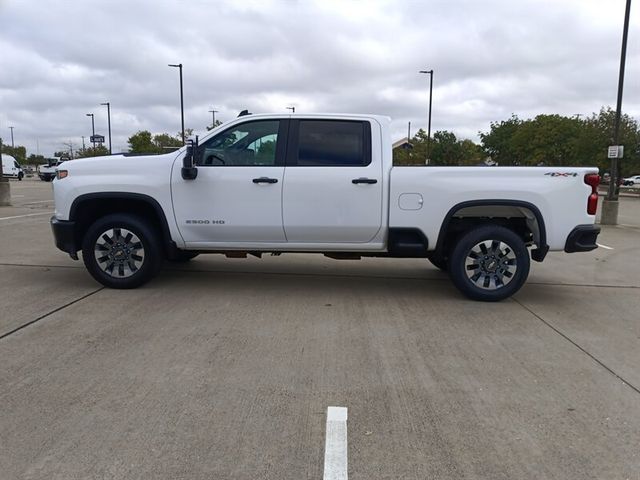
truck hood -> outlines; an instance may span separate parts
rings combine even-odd
[[[184,148],[174,152],[158,155],[133,155],[121,154],[97,157],[90,157],[68,161],[63,164],[62,168],[69,171],[70,175],[83,174],[99,175],[102,174],[116,175],[139,174],[149,173],[170,166],[177,157],[183,153]]]

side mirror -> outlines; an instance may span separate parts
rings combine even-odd
[[[194,164],[194,157],[198,147],[198,138],[197,135],[195,141],[191,140],[189,141],[183,161],[183,166],[181,170],[181,174],[183,179],[188,180],[192,180],[196,179],[198,171]]]

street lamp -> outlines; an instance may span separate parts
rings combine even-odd
[[[181,125],[182,129],[181,133],[183,146],[185,143],[185,136],[184,117],[184,113],[183,90],[183,82],[182,69],[183,65],[181,64],[170,64],[167,66],[179,68],[180,84],[180,89],[181,111]]]
[[[624,80],[629,22],[631,4],[631,0],[627,0],[626,4],[624,21],[618,84],[617,101],[613,140],[615,146],[619,146],[619,136]],[[618,158],[617,155],[611,161],[610,181],[607,196],[603,203],[601,219],[601,224],[612,225],[616,225],[618,218]]]
[[[12,126],[7,127],[11,130],[11,143],[13,149],[14,147],[14,137],[13,133],[14,127]]]
[[[92,125],[92,136],[91,140],[93,145],[94,153],[95,156],[95,147],[96,149],[95,140],[95,133],[94,114],[92,113],[87,113],[86,116],[90,116],[91,117]]]
[[[424,74],[429,74],[430,76],[429,102],[428,121],[428,127],[427,150],[427,162],[430,158],[430,148],[431,138],[430,134],[431,130],[431,123],[432,101],[432,97],[433,77],[434,69],[431,70],[419,71],[419,73]]]
[[[290,106],[286,107],[286,109],[291,110],[293,114],[294,112],[295,114],[295,106]]]
[[[212,113],[212,128],[215,128],[215,113],[219,112],[218,111],[213,109],[208,111],[210,112],[208,113]]]
[[[108,128],[109,148],[109,153],[112,154],[111,137],[111,132],[110,113],[110,103],[108,102],[104,102],[106,103],[102,103],[99,105],[106,106],[107,106],[108,120]]]

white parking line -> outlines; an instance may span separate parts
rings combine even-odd
[[[21,215],[5,217],[0,217],[0,221],[2,220],[6,220],[20,218],[36,216],[47,215],[52,215],[53,212],[44,212],[42,213],[37,213]]]
[[[323,480],[348,480],[347,440],[347,407],[335,407],[329,406],[327,410],[325,453],[324,471]]]
[[[609,246],[604,245],[597,243],[598,246],[605,249],[610,250],[614,250],[614,248]]]

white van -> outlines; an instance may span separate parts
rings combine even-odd
[[[3,177],[13,178],[17,178],[18,180],[22,180],[24,176],[24,173],[22,168],[16,160],[15,158],[10,155],[6,154],[0,154],[2,161],[2,167]]]

